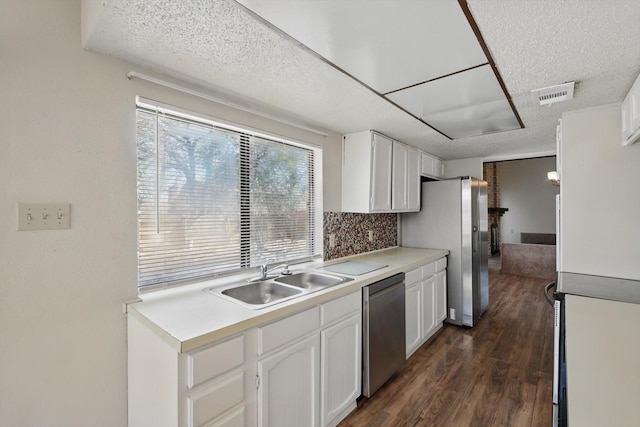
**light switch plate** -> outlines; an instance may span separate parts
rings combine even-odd
[[[70,229],[70,204],[67,203],[63,204],[57,203],[45,204],[17,203],[17,231],[34,230],[63,229]]]

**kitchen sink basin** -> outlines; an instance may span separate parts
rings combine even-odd
[[[313,272],[303,272],[281,277],[274,280],[279,283],[283,283],[298,288],[306,289],[325,288],[333,286],[353,280],[354,279],[349,278],[325,274]]]
[[[224,287],[214,287],[205,289],[206,292],[222,297],[251,309],[259,309],[289,300],[353,280],[346,277],[309,271],[304,271],[290,275],[286,275],[273,279],[267,279],[248,283],[244,282],[238,283]]]
[[[229,288],[222,291],[222,294],[240,301],[247,304],[254,305],[261,305],[261,306],[279,301],[302,293],[302,290],[279,284],[269,280],[252,283],[237,287]]]

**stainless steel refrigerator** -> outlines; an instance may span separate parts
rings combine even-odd
[[[401,246],[440,249],[446,249],[450,251],[447,268],[448,312],[447,322],[462,326],[473,327],[488,307],[489,302],[488,279],[488,240],[487,182],[469,177],[461,177],[439,181],[422,182],[421,212],[401,214]]]

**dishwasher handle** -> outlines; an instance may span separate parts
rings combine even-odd
[[[383,292],[389,288],[396,287],[399,285],[404,285],[405,273],[399,273],[395,275],[374,283],[365,287],[365,293],[370,297]]]
[[[402,288],[402,289],[404,293],[404,288],[405,284],[403,280],[376,292],[368,295],[368,299],[367,300],[368,302],[372,302],[379,298],[381,298],[390,293],[394,292],[399,289],[397,288]]]

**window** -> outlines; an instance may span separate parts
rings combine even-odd
[[[291,142],[224,125],[139,101],[137,112],[138,274],[140,287],[195,279],[254,267],[268,260],[287,261],[310,259],[322,252],[322,229],[321,208],[316,188],[316,150]]]

